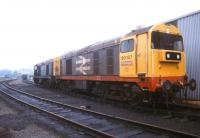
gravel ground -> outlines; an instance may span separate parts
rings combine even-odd
[[[0,137],[3,138],[29,138],[27,137],[34,138],[56,138],[61,137],[61,136],[45,128],[33,123],[29,117],[30,114],[21,110],[18,110],[14,108],[9,104],[1,97],[0,98]]]
[[[2,100],[0,100],[0,116],[6,114],[16,114],[18,111],[12,108],[8,105]]]
[[[7,97],[0,92],[0,138],[66,138],[64,137],[71,138],[83,138],[87,137],[88,138],[89,136],[83,132],[80,131],[73,128],[67,124],[64,124],[63,122],[51,117],[31,109],[29,107],[23,106],[15,101]]]
[[[20,131],[16,131],[12,130],[11,132],[14,136],[16,138],[29,138],[27,137],[36,138],[57,138],[62,136],[55,135],[52,131],[44,129],[44,128],[39,127],[36,125],[33,124],[26,127],[26,128]]]
[[[85,99],[71,96],[64,93],[58,90],[52,90],[48,89],[40,88],[34,85],[26,84],[19,80],[17,80],[10,83],[13,86],[17,88],[36,95],[47,98],[59,101],[64,103],[69,104],[76,106],[91,106],[91,110],[92,110],[108,114],[125,118],[143,122],[146,123],[153,124],[158,126],[165,127],[176,130],[188,132],[200,135],[200,124],[199,122],[189,121],[187,119],[173,118],[169,118],[167,119],[158,115],[154,114],[138,112],[124,108],[118,107],[108,104],[98,102]]]

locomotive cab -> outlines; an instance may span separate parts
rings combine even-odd
[[[151,27],[146,31],[138,33],[134,33],[134,32],[130,35],[128,35],[121,39],[120,48],[120,77],[127,77],[125,78],[131,77],[133,82],[139,86],[142,91],[147,91],[151,93],[165,92],[174,95],[173,93],[187,88],[187,86],[192,86],[192,90],[194,90],[196,86],[195,80],[189,82],[193,83],[188,83],[186,75],[185,55],[183,45],[183,40],[182,36],[176,26],[163,24],[159,24]]]
[[[173,86],[171,85],[184,87],[186,73],[185,60],[185,56],[183,46],[183,39],[180,33],[176,27],[172,25],[166,25],[162,24],[154,27],[149,31],[150,39],[149,45],[150,45],[149,49],[150,61],[149,61],[151,64],[149,77],[150,75],[152,82],[151,87],[152,91],[156,91],[159,88],[163,88],[164,86],[164,82],[166,82],[167,81],[170,86],[168,87],[172,87]]]
[[[171,100],[172,100],[175,92],[180,92],[181,89],[183,89],[187,91],[188,85],[191,91],[196,90],[196,82],[193,78],[189,81],[187,80],[186,71],[185,56],[183,44],[183,40],[182,36],[177,27],[170,25],[161,24],[151,28],[149,32],[149,39],[150,37],[149,44],[149,58],[148,62],[150,63],[149,70],[149,76],[151,81],[150,90],[150,91],[155,92],[163,92],[166,97],[167,95],[167,101],[170,96]]]

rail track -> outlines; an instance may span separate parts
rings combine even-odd
[[[173,130],[156,126],[155,125],[147,124],[135,121],[117,117],[104,114],[76,107],[58,102],[33,95],[27,93],[13,88],[9,86],[5,82],[0,84],[0,91],[9,97],[14,99],[19,102],[22,103],[47,114],[72,125],[76,128],[82,130],[86,133],[92,136],[97,137],[107,137],[111,138],[116,137],[200,137],[200,136],[188,133]]]
[[[137,111],[144,111],[146,112],[159,114],[164,115],[164,114],[170,118],[176,117],[181,118],[186,118],[189,120],[200,121],[200,107],[190,105],[182,104],[178,104],[172,103],[174,104],[169,104],[169,106],[167,109],[165,105],[164,106],[162,105],[157,106],[155,109],[147,104],[137,105],[138,106],[133,106],[125,102],[114,101],[112,100],[107,100],[103,98],[95,96],[85,92],[73,91],[67,91],[67,94],[72,95],[70,96],[80,97],[95,101],[103,103],[109,104],[120,107],[124,108],[125,107],[127,109]]]
[[[29,80],[23,80],[23,82],[31,85],[34,85],[34,82]]]
[[[125,102],[121,102],[117,101],[109,100],[89,94],[90,93],[75,91],[67,91],[67,94],[72,96],[80,98],[80,97],[97,102],[103,103],[116,106],[122,108],[126,107],[125,108],[130,110],[142,112],[156,113],[158,115],[160,114],[162,117],[163,115],[167,118],[187,118],[188,120],[199,121],[200,123],[200,107],[187,105],[181,104],[169,104],[169,106],[167,109],[166,106],[158,106],[154,109],[153,107],[148,105],[147,103],[145,104],[134,106],[131,105]]]

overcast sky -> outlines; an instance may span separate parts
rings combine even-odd
[[[200,0],[97,0],[39,0],[1,0],[0,3],[0,69],[10,69],[31,68],[38,62],[61,55],[71,50],[78,49],[96,42],[101,41],[119,36],[129,32],[139,25],[143,25],[146,26],[172,19],[181,15],[187,14],[200,9]]]

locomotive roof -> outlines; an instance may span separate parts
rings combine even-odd
[[[98,50],[110,47],[117,45],[119,45],[120,41],[120,39],[122,36],[112,39],[104,41],[97,42],[91,45],[90,45],[78,50],[68,52],[65,54],[59,57],[62,59],[65,59],[70,58],[74,56],[76,56]],[[133,30],[127,34],[123,36],[137,35],[143,33],[150,31],[149,30],[152,26],[148,27],[142,28],[141,29]],[[46,63],[47,64],[53,61],[51,58],[50,60],[48,60],[44,62],[42,62],[36,65],[41,65]]]
[[[120,38],[122,37],[116,37],[118,38],[110,39],[111,40],[97,42],[93,44],[83,48],[76,51],[69,52],[62,56],[60,57],[63,58],[70,58],[70,57],[79,55],[90,52],[106,48],[111,47],[117,45],[119,45],[120,42]],[[135,30],[133,30],[129,33],[124,36],[126,36],[135,35],[143,33],[148,32],[148,31],[151,27],[152,26],[144,28],[143,28]]]
[[[125,36],[127,36],[136,35],[148,32],[152,26],[148,26],[150,27],[140,28],[142,29],[133,30],[129,33]]]
[[[112,46],[119,45],[120,39],[120,37],[117,38],[105,41],[98,42],[83,48],[76,51],[69,52],[62,56],[61,58],[70,58],[70,57],[79,55],[94,51],[101,49],[107,48]]]
[[[53,62],[53,59],[48,59],[50,60],[47,60],[43,62],[41,62],[35,65],[43,65]]]

